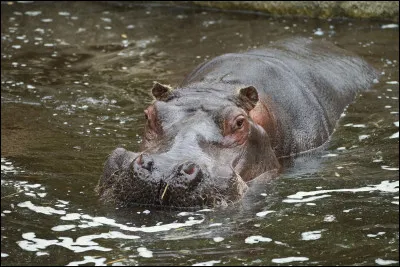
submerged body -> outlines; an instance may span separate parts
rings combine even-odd
[[[98,190],[103,200],[116,202],[121,205],[140,204],[175,207],[196,207],[224,205],[239,200],[247,190],[247,182],[265,172],[279,168],[278,158],[295,154],[315,148],[327,141],[345,107],[352,102],[357,92],[368,89],[377,75],[375,70],[360,58],[327,42],[296,38],[278,43],[268,48],[239,53],[225,54],[200,65],[175,89],[156,83],[152,90],[155,100],[145,111],[147,122],[145,133],[143,152],[135,153],[119,148],[114,151],[106,162],[104,173],[99,183]]]

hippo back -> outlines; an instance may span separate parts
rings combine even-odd
[[[340,115],[348,104],[352,102],[357,92],[368,89],[378,76],[376,71],[363,60],[354,54],[325,41],[310,40],[305,38],[297,38],[282,41],[267,48],[254,50],[243,53],[234,53],[222,55],[200,65],[192,73],[187,76],[180,86],[180,91],[189,91],[194,88],[205,87],[210,88],[210,92],[215,91],[219,93],[224,92],[227,97],[233,94],[242,86],[253,85],[258,91],[260,100],[264,102],[272,112],[278,126],[275,136],[271,136],[277,156],[285,156],[318,147],[328,140]]]

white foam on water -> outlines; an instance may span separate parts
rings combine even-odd
[[[41,14],[43,12],[39,11],[27,11],[26,10],[25,15],[32,16],[37,16]]]
[[[8,257],[9,255],[9,254],[1,252],[1,258]]]
[[[195,214],[202,217],[202,219],[196,219],[193,217],[189,217],[185,222],[181,223],[175,222],[167,224],[151,226],[135,227],[122,224],[116,223],[114,219],[110,219],[105,217],[93,217],[87,214],[83,215],[74,214],[69,216],[67,215],[63,217],[65,221],[66,217],[70,220],[77,220],[81,219],[91,221],[77,226],[83,228],[94,226],[106,225],[118,228],[125,231],[138,232],[154,233],[155,232],[170,231],[168,230],[191,226],[197,224],[201,224],[204,220],[204,216],[201,214]]]
[[[400,261],[392,260],[386,260],[379,258],[375,260],[375,263],[379,265],[385,265],[396,264]]]
[[[62,220],[66,220],[70,221],[74,220],[78,220],[81,216],[79,213],[68,213],[70,214],[66,214],[66,215],[61,217],[60,219]]]
[[[360,128],[366,128],[366,125],[364,124],[357,124],[349,123],[343,126],[349,127]]]
[[[65,11],[61,11],[57,13],[61,16],[69,16],[70,14],[70,13]]]
[[[381,26],[381,29],[389,29],[398,28],[398,24],[385,24]]]
[[[359,141],[361,141],[370,137],[370,135],[360,135],[359,137]]]
[[[301,240],[315,240],[320,239],[322,235],[321,234],[322,231],[325,231],[323,230],[318,230],[314,231],[304,232],[300,235],[302,236]]]
[[[336,220],[336,217],[333,215],[327,215],[325,216],[323,221],[326,222],[332,222]]]
[[[37,238],[34,232],[24,233],[22,236],[24,240],[20,241],[17,241],[17,243],[23,250],[30,251],[37,251],[45,249],[50,246],[54,245],[63,247],[68,249],[77,253],[94,250],[101,251],[111,251],[111,248],[107,248],[100,246],[92,240],[97,239],[137,239],[141,237],[137,236],[131,235],[126,235],[120,232],[116,231],[109,231],[111,232],[92,235],[82,236],[77,238],[75,242],[73,239],[68,237],[59,237],[58,240],[49,240]]]
[[[1,181],[2,185],[12,186],[15,187],[15,188],[17,192],[10,195],[13,195],[21,193],[22,193],[27,196],[35,198],[39,197],[43,198],[48,194],[44,192],[40,193],[39,193],[40,191],[39,190],[43,191],[46,188],[41,184],[31,184],[26,181],[22,181],[7,179]],[[24,173],[25,171],[13,166],[13,163],[4,158],[1,158],[1,172],[6,174],[7,173],[11,173],[15,174],[20,173]]]
[[[256,213],[256,216],[261,217],[263,217],[270,213],[276,212],[274,211],[262,211],[264,212],[260,212]]]
[[[324,190],[310,191],[306,192],[302,191],[298,192],[295,194],[287,196],[287,199],[284,199],[283,202],[288,203],[294,203],[311,201],[319,198],[331,196],[325,193],[342,192],[363,192],[378,191],[390,193],[399,192],[399,181],[395,181],[391,182],[386,180],[376,185],[370,185],[365,187],[350,189],[338,189]],[[382,168],[386,167],[386,169],[393,170],[400,170],[397,168],[388,168],[388,166],[381,166]],[[321,194],[325,194],[317,198],[316,196]],[[309,197],[310,198],[305,198],[305,197]],[[311,197],[308,196],[315,196]]]
[[[95,257],[91,256],[84,256],[84,260],[80,261],[75,261],[71,262],[65,266],[76,266],[85,264],[90,263],[94,263],[96,267],[97,266],[105,266],[106,264],[106,258],[98,258],[96,255]]]
[[[316,35],[320,36],[324,35],[324,33],[319,27],[315,32],[314,30],[314,35]]]
[[[387,81],[386,84],[397,84],[400,82],[396,81]]]
[[[281,202],[290,203],[301,203],[313,201],[318,199],[327,198],[325,197],[329,197],[332,195],[326,194],[325,194],[321,196],[313,196],[308,198],[300,199],[285,199]],[[290,197],[289,195],[288,198]],[[324,191],[323,189],[322,191]]]
[[[86,224],[82,224],[78,225],[78,227],[83,229],[84,228],[88,228],[95,227],[103,225],[103,224],[96,222],[87,222]]]
[[[396,171],[400,170],[398,169],[400,168],[385,166],[387,165],[382,165],[381,168],[385,170]]]
[[[27,184],[23,187],[32,188],[37,188],[41,187],[41,184]]]
[[[103,20],[102,21],[109,23],[112,21],[111,18],[107,18],[103,17],[99,19]]]
[[[36,197],[36,194],[34,193],[24,193],[25,195],[33,197]]]
[[[16,168],[11,164],[13,163],[4,158],[1,158],[1,173],[13,173],[15,174],[19,172],[18,168]]]
[[[338,156],[338,154],[330,153],[322,156],[323,157],[334,157]]]
[[[397,132],[395,133],[388,138],[392,139],[395,138],[399,138],[399,132]]]
[[[40,239],[36,238],[36,237],[35,233],[31,232],[26,233],[22,234],[22,238],[26,240],[19,241],[15,242],[24,250],[29,251],[38,251],[38,250],[47,248],[49,246],[57,244],[59,242],[56,240],[50,240]]]
[[[215,242],[221,242],[225,239],[222,237],[214,237],[213,240]]]
[[[245,243],[249,244],[253,244],[261,242],[271,242],[272,240],[271,238],[265,237],[263,237],[258,235],[256,236],[252,236],[248,237],[245,239]]]
[[[34,32],[38,32],[42,34],[46,31],[45,30],[41,28],[37,28],[34,30]]]
[[[306,257],[287,257],[285,258],[278,258],[272,259],[272,262],[282,264],[293,262],[303,261],[307,261],[310,259]]]
[[[286,246],[288,247],[290,246],[286,243],[279,241],[274,241],[275,244],[280,245]]]
[[[138,253],[139,251],[139,256],[147,258],[149,258],[153,257],[153,252],[144,247],[141,247],[137,248]]]
[[[192,266],[214,266],[212,265],[217,264],[221,262],[220,260],[212,260],[210,261],[202,262],[193,264]]]
[[[386,232],[379,232],[376,234],[367,234],[367,237],[376,237],[382,235],[386,234],[384,233]]]
[[[41,19],[42,22],[47,23],[51,22],[54,20],[50,18],[44,18],[46,19]]]
[[[36,254],[34,255],[38,256],[42,256],[49,255],[49,253],[47,252],[36,252]]]
[[[51,230],[56,231],[66,231],[76,228],[76,226],[74,225],[57,225],[59,226],[52,227]]]
[[[212,209],[202,209],[200,210],[196,211],[198,212],[210,212],[214,210]]]
[[[50,207],[39,206],[35,205],[30,201],[27,201],[17,204],[18,207],[27,208],[35,212],[44,214],[48,215],[57,214],[63,215],[67,212],[63,210],[57,210]]]

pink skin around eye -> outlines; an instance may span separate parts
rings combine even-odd
[[[238,115],[238,116],[231,118],[226,119],[224,122],[224,129],[223,133],[224,137],[222,144],[228,147],[232,147],[243,144],[247,139],[249,130],[249,123],[247,119],[244,115]],[[239,122],[242,121],[240,126],[238,125],[238,120]]]
[[[146,131],[146,137],[148,141],[149,141],[156,138],[156,137],[162,133],[162,131],[158,123],[156,113],[155,107],[152,105],[150,105],[144,112],[145,115],[147,120],[145,133]]]

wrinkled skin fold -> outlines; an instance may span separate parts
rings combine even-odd
[[[175,89],[156,82],[151,90],[155,100],[145,111],[146,123],[142,152],[136,153],[119,148],[113,151],[106,162],[96,190],[104,202],[112,202],[122,206],[137,205],[148,205],[160,207],[193,208],[225,206],[242,199],[248,188],[247,182],[265,173],[280,170],[278,158],[293,155],[318,147],[328,140],[341,113],[353,100],[357,92],[367,90],[378,76],[376,71],[358,56],[324,41],[313,41],[303,38],[295,38],[276,43],[268,48],[222,55],[200,65]]]

